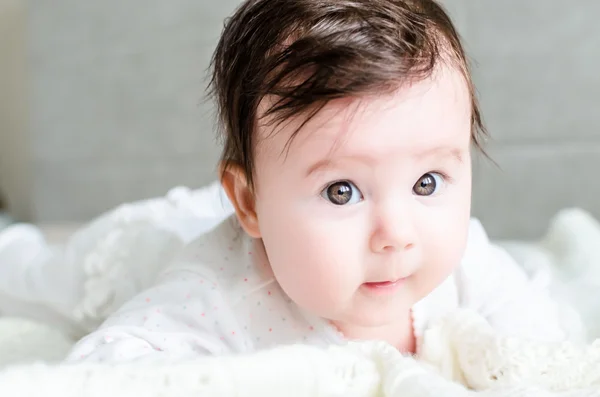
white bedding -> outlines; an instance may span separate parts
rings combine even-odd
[[[0,395],[22,396],[39,395],[177,396],[196,395],[233,395],[422,396],[469,395],[465,388],[447,380],[459,381],[487,396],[542,395],[600,395],[600,346],[537,346],[528,342],[498,339],[473,313],[459,313],[429,331],[425,344],[425,360],[438,370],[438,375],[381,344],[358,344],[326,351],[302,346],[287,347],[249,357],[207,359],[167,366],[127,365],[115,368],[89,365],[63,366],[53,364],[63,356],[73,341],[99,324],[105,316],[138,291],[146,287],[177,247],[213,226],[232,211],[216,184],[197,192],[176,188],[164,198],[125,205],[103,216],[62,244],[48,245],[37,227],[22,225],[0,235],[0,340]],[[562,211],[554,219],[545,238],[536,242],[501,242],[529,272],[534,282],[546,285],[561,299],[575,307],[587,325],[589,340],[600,335],[600,300],[588,294],[600,294],[600,268],[594,265],[600,260],[600,225],[587,213],[576,209]],[[576,327],[575,313],[565,308],[563,321]],[[523,379],[535,379],[535,385],[521,385]],[[574,327],[572,335],[582,332]],[[45,364],[32,365],[35,360]]]

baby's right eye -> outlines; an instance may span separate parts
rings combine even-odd
[[[329,201],[333,204],[341,206],[351,204],[355,204],[363,200],[363,196],[359,189],[351,181],[338,181],[331,184],[321,192],[321,196]]]

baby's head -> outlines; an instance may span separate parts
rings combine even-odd
[[[245,232],[262,242],[272,270],[283,290],[302,308],[336,323],[368,327],[385,326],[438,286],[459,264],[466,242],[470,210],[472,144],[478,147],[483,129],[464,52],[454,27],[443,9],[433,0],[251,0],[245,1],[226,25],[214,57],[212,89],[218,103],[225,144],[222,159],[222,181]]]

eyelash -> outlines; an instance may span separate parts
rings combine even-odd
[[[439,170],[433,170],[425,172],[419,178],[427,174],[438,174],[443,179],[445,183],[450,184],[454,184],[454,178],[447,173]],[[360,189],[357,183],[350,179],[345,179],[337,179],[330,182],[321,187],[318,192],[318,196],[321,197],[322,192],[327,189],[334,184],[341,182],[348,182],[353,184]]]
[[[451,176],[446,173],[442,171],[429,171],[425,173],[422,175],[429,174],[437,174],[441,176],[446,183],[452,184],[454,181],[454,180]]]

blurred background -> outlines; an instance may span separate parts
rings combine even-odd
[[[204,99],[207,66],[225,17],[233,11],[239,0],[51,0],[0,0],[0,201],[12,219],[44,223],[81,223],[123,202],[163,195],[170,188],[179,184],[196,188],[216,179],[215,166],[220,151],[215,140],[213,106]],[[475,162],[474,215],[480,218],[493,238],[536,238],[544,231],[551,216],[564,207],[581,207],[600,217],[600,103],[600,23],[600,1],[594,0],[445,0],[474,62],[474,78],[480,94],[484,116],[493,139],[486,148],[499,167],[481,158]]]

